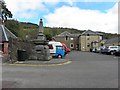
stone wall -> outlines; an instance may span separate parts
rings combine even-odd
[[[28,58],[32,51],[32,48],[34,44],[29,41],[25,40],[14,39],[10,39],[9,42],[9,54],[8,61],[10,61],[14,62],[18,60],[18,55],[17,51],[20,50],[25,50],[27,54],[27,56]]]
[[[100,43],[95,43],[97,44],[92,46],[91,43],[96,41],[99,42],[100,40],[99,36],[95,35],[97,36],[92,36],[94,35],[90,36],[81,36],[80,39],[81,51],[90,51],[90,48],[93,48],[91,47],[96,48],[100,46]]]

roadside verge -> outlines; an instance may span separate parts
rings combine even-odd
[[[70,64],[72,61],[69,59],[53,59],[49,61],[37,61],[31,60],[27,61],[29,60],[23,61],[18,61],[14,63],[10,64],[12,63],[3,63],[3,65],[17,66],[57,66]]]

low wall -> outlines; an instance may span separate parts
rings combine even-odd
[[[29,41],[25,40],[19,40],[17,39],[13,40],[15,39],[10,39],[9,42],[9,48],[8,61],[14,62],[18,60],[18,58],[17,51],[20,50],[26,50],[27,54],[30,55],[32,51],[32,48],[34,44]]]

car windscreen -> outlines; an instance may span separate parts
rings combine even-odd
[[[48,45],[49,49],[53,49],[53,45],[51,44]]]
[[[119,48],[117,47],[109,47],[112,48]]]
[[[56,46],[56,49],[61,50],[63,50],[63,47],[61,46]]]

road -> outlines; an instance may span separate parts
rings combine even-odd
[[[2,69],[3,84],[3,88],[7,87],[12,88],[118,88],[118,57],[108,55],[104,55],[100,54],[85,52],[73,51],[69,53],[65,58],[73,60],[71,61],[73,62],[67,65],[57,66],[42,66],[38,67],[20,66],[13,66],[3,65]]]

